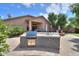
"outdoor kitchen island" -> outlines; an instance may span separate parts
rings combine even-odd
[[[23,48],[30,48],[28,47],[32,48],[35,47],[33,48],[37,47],[50,48],[55,49],[59,49],[60,47],[60,35],[58,33],[52,32],[30,32],[32,33],[28,32],[27,32],[26,36],[21,36],[20,39],[20,47]],[[29,33],[31,34],[28,34]]]

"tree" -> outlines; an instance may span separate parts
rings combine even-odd
[[[49,13],[48,18],[49,22],[51,23],[53,28],[54,28],[55,31],[56,27],[57,15],[53,13]]]
[[[57,24],[55,25],[60,26],[61,29],[65,29],[64,28],[67,23],[67,18],[66,20],[67,16],[64,14],[60,14],[58,15]]]
[[[9,19],[12,18],[11,14],[9,14],[7,15]]]
[[[51,13],[48,15],[48,19],[52,25],[52,26],[56,32],[56,30],[58,30],[59,25],[61,29],[63,29],[67,23],[67,18],[66,20],[67,16],[65,14],[61,14],[57,15],[53,13]]]
[[[79,3],[74,3],[76,4],[72,4],[70,7],[71,11],[74,13],[75,13],[76,16],[79,16]]]
[[[1,20],[1,15],[0,18]]]
[[[76,24],[76,21],[74,17],[71,17],[67,20],[69,20],[69,24],[66,26],[70,28],[75,28]]]
[[[3,24],[3,23],[0,19],[0,55],[2,55],[9,50],[9,46],[6,42],[6,38],[8,37],[7,26]]]
[[[76,4],[73,4],[70,6],[71,10],[75,15],[75,16],[72,22],[75,22],[73,23],[75,26],[75,28],[79,28],[78,24],[79,26],[79,3],[74,3]]]
[[[74,17],[71,21],[70,19],[70,24],[72,27],[73,28],[78,28],[79,26],[78,25],[79,21],[78,23],[78,18]]]

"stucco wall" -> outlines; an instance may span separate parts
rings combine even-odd
[[[41,30],[39,31],[45,31],[46,29],[46,23],[48,26],[48,31],[51,31],[51,27],[48,21],[45,21],[47,20],[43,17],[35,17],[25,16],[27,17],[16,18],[9,20],[4,21],[6,25],[19,25],[23,26],[24,29],[27,29],[26,27],[27,27],[26,21],[24,20],[32,20],[39,21],[43,24],[40,24],[38,28]]]
[[[38,21],[42,22],[41,23],[39,26],[40,31],[46,31],[46,25],[47,23],[48,31],[52,31],[51,25],[50,24],[45,18],[41,17],[38,17],[33,20]]]
[[[26,29],[26,24],[25,20],[27,19],[28,20],[32,18],[30,17],[22,17],[24,18],[20,18],[8,20],[4,21],[6,25],[19,25],[23,26],[24,29]]]

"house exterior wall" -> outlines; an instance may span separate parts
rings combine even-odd
[[[26,24],[25,20],[27,19],[31,19],[31,17],[22,17],[24,18],[20,18],[8,20],[4,21],[6,25],[19,25],[23,26],[24,29],[26,29]]]
[[[45,18],[37,18],[33,20],[38,21],[39,21],[43,24],[39,25],[39,30],[42,31],[46,31],[46,24],[48,28],[47,27],[48,31],[52,31],[50,30],[52,29],[50,24],[45,20],[43,19]]]
[[[6,25],[19,25],[24,26],[22,27],[26,30],[27,29],[27,25],[26,20],[30,20],[39,21],[42,23],[39,25],[38,24],[38,29],[41,31],[46,31],[46,23],[48,25],[47,29],[49,30],[47,31],[51,31],[51,28],[52,30],[50,23],[49,25],[49,21],[48,23],[47,20],[43,17],[33,17],[27,16],[25,17],[17,18],[9,20],[6,20],[4,21]]]

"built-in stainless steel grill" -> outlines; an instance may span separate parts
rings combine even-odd
[[[28,31],[26,35],[27,42],[27,46],[35,46],[36,45],[37,33],[36,31]]]
[[[41,47],[45,48],[43,47],[48,48],[57,49],[57,51],[60,47],[60,35],[59,34],[55,32],[56,33],[52,32],[48,32],[50,33],[44,32],[39,32],[33,31],[30,31],[26,32],[26,35],[20,37],[20,47],[26,48],[24,47],[28,48],[29,47]]]
[[[28,31],[26,35],[26,37],[30,39],[31,38],[36,38],[37,36],[37,32],[35,31]]]

